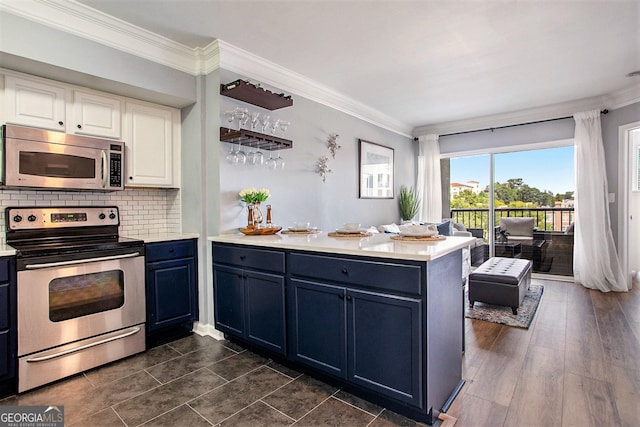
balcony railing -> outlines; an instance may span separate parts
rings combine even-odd
[[[568,276],[573,275],[573,247],[574,241],[572,233],[568,234],[562,233],[574,220],[574,208],[500,208],[495,210],[495,226],[499,225],[501,217],[534,217],[537,230],[533,236],[538,252],[530,250],[526,252],[534,255],[527,258],[533,259],[534,272]],[[482,229],[486,243],[489,237],[489,210],[485,208],[478,209],[451,209],[451,217],[454,221],[463,223],[469,229]],[[488,246],[485,242],[485,258],[488,254]],[[524,250],[522,257],[526,257]]]
[[[574,208],[496,208],[494,220],[497,226],[500,222],[500,218],[505,217],[531,217],[535,218],[535,226],[540,231],[552,231],[563,232],[574,220]],[[450,214],[451,218],[456,222],[462,223],[468,228],[480,228],[488,232],[489,222],[489,208],[466,208],[464,209],[451,209]]]

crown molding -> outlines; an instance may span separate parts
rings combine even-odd
[[[256,80],[284,91],[307,98],[375,125],[411,139],[412,126],[384,114],[358,101],[343,95],[332,89],[304,76],[270,61],[220,40],[216,40],[205,49],[212,52],[217,50],[219,57],[219,67]],[[209,67],[214,66],[214,62],[207,64],[205,70],[209,71]]]
[[[435,134],[442,135],[460,132],[525,123],[551,119],[568,116],[573,116],[576,112],[594,109],[605,109],[614,110],[629,105],[640,102],[640,82],[631,86],[606,95],[598,96],[514,112],[485,116],[469,119],[416,127],[413,133],[415,137],[428,134]]]
[[[219,40],[215,40],[204,48],[198,47],[194,49],[71,0],[1,0],[0,9],[5,11],[42,24],[113,48],[193,75],[206,74],[219,68],[223,68],[262,82],[282,90],[299,95],[330,107],[380,127],[410,138],[413,127],[384,114],[366,105],[339,93],[308,78],[251,53]]]
[[[640,102],[640,79],[639,82],[629,87],[621,89],[612,93],[608,96],[609,100],[608,108],[613,109],[621,108],[625,106]]]
[[[50,0],[1,0],[0,5],[1,10],[24,18],[113,48],[191,74],[196,74],[194,49],[93,9],[89,7],[71,0],[62,1]]]
[[[610,100],[608,96],[598,96],[540,107],[501,114],[491,115],[464,120],[447,122],[439,124],[416,127],[413,134],[415,137],[430,134],[444,135],[454,133],[470,131],[488,128],[495,128],[512,125],[558,118],[561,117],[573,116],[576,112],[595,109],[612,108],[609,104]]]

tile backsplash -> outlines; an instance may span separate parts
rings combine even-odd
[[[181,232],[180,189],[127,189],[123,191],[107,192],[73,192],[38,190],[5,190],[0,190],[0,243],[5,243],[5,208],[19,206],[105,206],[109,205],[118,206],[120,214],[120,223],[119,232],[120,236],[137,235],[149,235],[177,232]]]

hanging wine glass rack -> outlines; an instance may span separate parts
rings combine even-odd
[[[220,141],[270,151],[285,149],[289,149],[293,147],[293,141],[277,137],[273,135],[269,135],[245,129],[235,130],[224,127],[220,127]]]

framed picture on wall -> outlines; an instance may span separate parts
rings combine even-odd
[[[359,142],[359,198],[385,198],[394,198],[394,149],[360,139]]]

